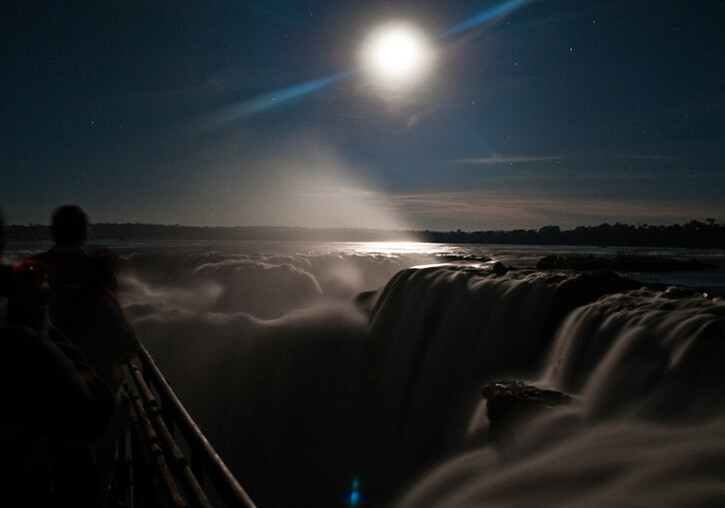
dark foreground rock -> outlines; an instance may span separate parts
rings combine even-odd
[[[571,403],[571,397],[561,392],[543,389],[514,380],[493,382],[483,387],[482,394],[487,400],[487,412],[490,424],[489,429],[490,439],[495,443],[500,444],[508,438],[516,426],[527,419],[547,410]]]

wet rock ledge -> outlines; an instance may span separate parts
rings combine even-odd
[[[558,391],[542,389],[516,380],[507,380],[494,382],[483,387],[482,394],[487,400],[487,412],[489,420],[489,437],[493,443],[499,444],[508,439],[517,425],[536,415],[553,408],[569,404],[572,400],[570,396]]]

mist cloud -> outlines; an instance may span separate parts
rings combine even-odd
[[[379,189],[379,183],[366,178],[366,168],[346,160],[333,146],[313,134],[301,134],[294,137],[261,137],[255,133],[239,132],[215,140],[208,152],[186,163],[198,171],[192,183],[179,192],[174,201],[166,204],[165,214],[176,217],[175,222],[188,225],[238,225],[367,228],[401,230],[407,229],[407,223],[391,212],[386,194]],[[195,203],[194,207],[187,207],[187,203]]]

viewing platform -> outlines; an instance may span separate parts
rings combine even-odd
[[[110,506],[131,508],[164,506],[172,508],[255,507],[254,503],[232,474],[186,410],[144,346],[139,341],[137,349],[137,362],[129,361],[124,372],[123,391],[128,400],[129,422],[120,438],[113,482],[111,488]]]

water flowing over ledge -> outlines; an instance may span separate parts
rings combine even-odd
[[[720,368],[725,357],[725,305],[695,292],[642,288],[609,272],[570,274],[521,271],[501,275],[447,266],[400,272],[383,291],[373,316],[368,347],[374,350],[377,388],[373,403],[383,450],[394,450],[378,461],[379,477],[404,485],[424,467],[449,455],[463,454],[440,466],[412,490],[404,505],[436,504],[461,506],[495,504],[575,504],[591,497],[598,503],[614,505],[633,498],[666,501],[674,484],[682,487],[691,467],[712,478],[723,463],[723,427],[718,422],[725,408],[725,379]],[[576,403],[526,423],[503,448],[472,447],[477,433],[486,435],[483,401],[472,407],[483,384],[499,378],[518,378],[573,395]],[[721,499],[723,483],[693,482],[671,499],[685,502]],[[623,478],[643,482],[638,474],[648,479],[636,496]],[[669,465],[666,471],[652,459],[652,453]],[[519,492],[540,485],[541,494]],[[540,461],[542,470],[528,470]],[[579,469],[561,466],[568,461]],[[701,440],[704,432],[713,440]],[[491,477],[500,476],[498,485]]]
[[[407,267],[427,260],[420,256],[327,252],[235,255],[217,252],[174,256],[166,254],[130,256],[124,275],[126,311],[182,400],[242,484],[260,505],[326,506],[349,502],[352,485],[359,501],[371,507],[390,504],[463,506],[492,504],[613,505],[632,499],[645,504],[693,504],[723,501],[723,374],[725,303],[696,291],[644,285],[608,272],[539,271],[528,268],[494,271],[488,256],[467,256],[456,264]],[[573,402],[521,422],[503,443],[491,443],[482,386],[499,379],[516,379],[571,395]]]

